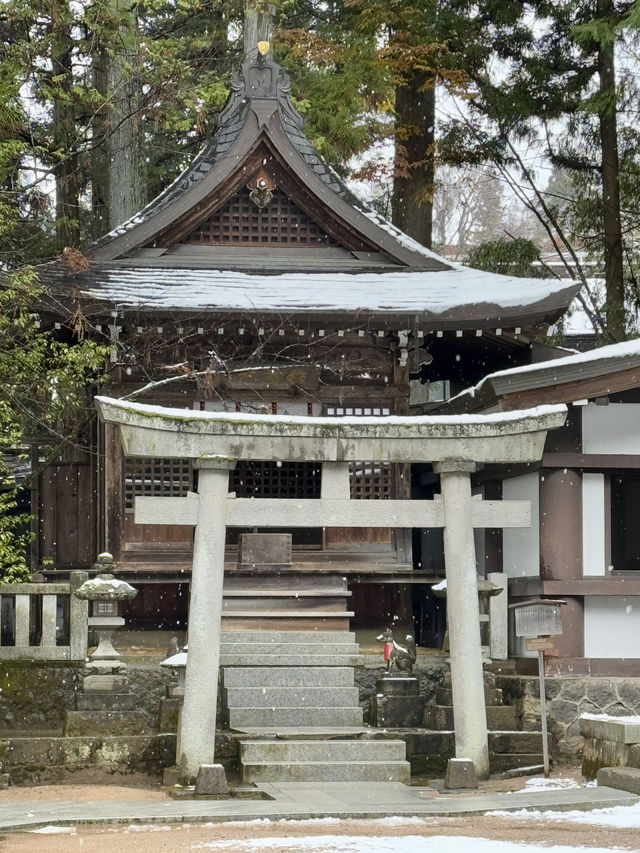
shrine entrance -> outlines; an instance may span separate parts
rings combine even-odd
[[[212,676],[219,664],[226,527],[305,528],[311,527],[394,528],[443,528],[456,756],[472,760],[478,778],[487,778],[489,768],[474,537],[474,528],[530,527],[529,501],[482,500],[472,497],[470,476],[479,463],[525,463],[540,460],[547,430],[563,425],[566,412],[564,406],[544,407],[528,411],[454,417],[320,418],[211,413],[144,405],[98,397],[96,403],[104,422],[118,425],[125,456],[188,459],[198,472],[198,492],[182,497],[137,497],[135,501],[136,524],[176,524],[195,528],[189,619],[189,649],[178,761],[185,778],[195,778],[200,766],[213,764],[218,684]],[[320,497],[310,500],[241,498],[229,492],[229,471],[241,460],[322,462]],[[349,493],[349,464],[365,459],[383,463],[430,462],[440,478],[440,492],[431,500],[352,500]]]

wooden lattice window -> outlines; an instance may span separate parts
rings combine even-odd
[[[284,193],[280,189],[276,189],[270,202],[265,208],[258,208],[250,199],[248,189],[244,189],[184,238],[182,242],[191,244],[222,245],[294,245],[303,247],[329,245],[336,245],[336,241],[319,226]]]
[[[349,462],[350,478],[350,495],[352,499],[391,499],[393,495],[393,471],[391,463],[370,461]],[[338,407],[326,407],[326,416],[349,417],[386,416],[390,414],[390,409],[386,407],[366,406],[342,406]]]
[[[132,513],[134,509],[134,500],[136,496],[160,496],[183,497],[192,487],[192,476],[189,460],[152,458],[126,458],[125,463],[125,478],[124,482],[125,510]]]
[[[311,499],[320,497],[321,464],[309,462],[240,462],[231,473],[231,491],[235,492],[237,497],[272,498],[296,498]]]

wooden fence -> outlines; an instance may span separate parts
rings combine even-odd
[[[70,573],[70,582],[12,584],[0,585],[0,660],[31,660],[76,661],[85,660],[87,653],[88,627],[88,602],[78,599],[73,593],[88,577],[86,572],[76,571]]]

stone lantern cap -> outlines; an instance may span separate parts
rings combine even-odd
[[[137,594],[138,591],[125,581],[115,578],[114,574],[106,573],[101,573],[94,578],[86,580],[74,593],[78,599],[96,601],[125,601],[133,599]]]
[[[187,661],[187,646],[185,646],[182,651],[176,653],[167,658],[160,663],[161,666],[172,667],[186,667]]]

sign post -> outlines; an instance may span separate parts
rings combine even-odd
[[[525,638],[525,647],[527,651],[536,651],[538,659],[539,683],[541,710],[541,721],[544,773],[545,777],[549,776],[548,728],[547,724],[544,652],[554,650],[553,636],[562,635],[563,629],[560,608],[566,601],[547,599],[537,599],[509,605],[515,614],[515,630],[516,636]]]

